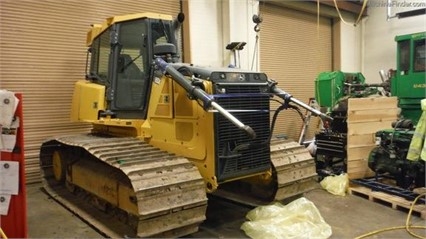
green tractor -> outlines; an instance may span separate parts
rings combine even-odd
[[[420,119],[422,113],[421,106],[421,100],[426,98],[426,50],[425,46],[426,38],[426,32],[398,36],[394,39],[397,43],[397,70],[392,72],[390,80],[391,91],[391,95],[398,97],[398,106],[401,110],[400,119],[392,125],[392,129],[377,131],[376,136],[378,146],[371,151],[368,161],[369,166],[376,174],[376,176],[389,176],[395,179],[397,186],[406,189],[411,189],[425,186],[425,159],[420,157],[416,160],[408,160],[407,156],[416,126]]]

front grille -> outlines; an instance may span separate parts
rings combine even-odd
[[[259,94],[259,87],[246,86],[242,85],[234,85],[226,87],[227,95],[216,95],[215,99],[217,103],[230,112],[243,123],[253,128],[256,133],[256,138],[253,140],[249,139],[247,135],[219,113],[215,113],[215,137],[216,163],[217,177],[219,182],[264,171],[270,168],[270,151],[269,144],[266,143],[269,137],[270,129],[269,120],[269,96],[264,94]]]

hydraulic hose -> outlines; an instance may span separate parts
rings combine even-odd
[[[286,101],[292,102],[301,107],[311,112],[314,116],[318,116],[319,117],[324,121],[333,121],[333,118],[323,113],[318,110],[313,108],[301,101],[295,98],[294,98],[289,94],[283,90],[274,86],[272,89],[275,94],[279,97]]]

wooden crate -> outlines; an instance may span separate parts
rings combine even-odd
[[[396,121],[400,110],[397,106],[397,97],[373,97],[371,98],[350,98],[348,101],[348,112],[347,125],[348,129],[347,142],[347,172],[350,179],[355,179],[369,177],[374,175],[373,171],[368,168],[368,158],[371,151],[375,146],[375,133],[380,130],[393,128],[391,126],[392,122]]]

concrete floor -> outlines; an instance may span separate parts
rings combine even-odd
[[[354,238],[368,232],[384,228],[399,226],[404,226],[406,221],[407,213],[381,204],[370,201],[361,197],[352,195],[343,196],[335,196],[321,189],[316,189],[304,194],[304,197],[313,202],[320,212],[325,221],[332,227],[333,235],[329,238]],[[29,237],[34,238],[99,238],[104,236],[102,235],[61,206],[40,190],[41,184],[32,184],[27,186],[28,219]],[[248,238],[240,228],[241,224],[245,221],[245,215],[251,208],[242,206],[231,202],[212,197],[210,197],[208,206],[207,219],[200,227],[198,232],[187,236],[186,238]],[[395,230],[368,237],[371,238],[412,238],[405,230]],[[411,219],[412,224],[418,226],[426,225],[426,221],[417,216],[413,216]],[[426,237],[426,230],[415,230],[415,232]]]

